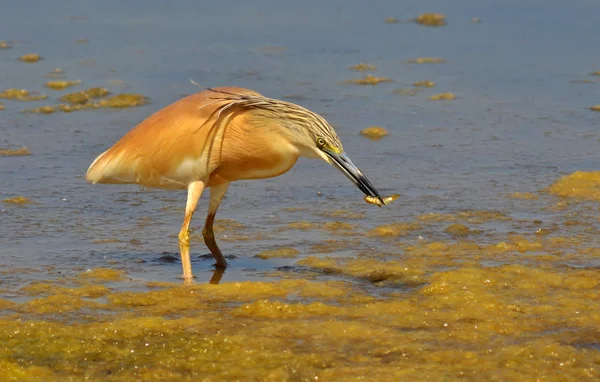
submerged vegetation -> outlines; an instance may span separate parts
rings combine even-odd
[[[110,96],[108,89],[95,87],[83,91],[66,94],[60,97],[61,104],[55,105],[48,105],[36,108],[22,110],[26,113],[32,113],[51,114],[58,111],[69,112],[92,109],[109,108],[116,109],[140,106],[147,104],[150,100],[146,97],[139,94],[118,94]]]
[[[393,82],[393,80],[389,78],[383,77],[378,77],[371,75],[366,75],[365,77],[358,79],[354,79],[345,81],[345,83],[349,84],[364,85],[377,85],[381,83],[384,83]]]
[[[29,204],[34,203],[29,198],[22,196],[15,196],[17,197],[7,198],[2,201],[5,203],[22,205],[25,204]]]
[[[358,64],[350,67],[351,70],[360,71],[374,71],[377,69],[375,65],[361,62],[361,63]]]
[[[56,90],[61,90],[80,84],[81,82],[80,80],[66,81],[62,80],[64,81],[54,80],[56,81],[47,81],[44,85],[45,87]]]
[[[435,86],[435,83],[429,80],[422,80],[414,83],[413,82],[413,86],[417,87],[421,87],[430,88]]]
[[[439,100],[453,100],[457,97],[453,94],[454,93],[448,92],[444,93],[440,93],[431,96],[427,99],[436,101]]]
[[[32,53],[30,54],[26,54],[19,57],[19,61],[20,60],[27,63],[34,63],[39,61],[43,58],[37,54]]]
[[[367,128],[366,128],[361,131],[360,134],[365,137],[374,140],[378,140],[388,135],[388,131],[385,128],[377,126],[372,126]]]
[[[38,92],[30,92],[24,89],[16,89],[12,88],[4,91],[0,92],[0,98],[12,100],[27,101],[36,101],[43,100],[47,98],[47,96]]]
[[[18,149],[0,149],[0,156],[26,156],[31,155],[31,151],[26,147],[22,147]]]
[[[408,60],[408,63],[417,64],[428,64],[445,63],[447,60],[443,58],[435,57],[419,57],[415,59]]]
[[[425,26],[433,27],[437,27],[446,25],[446,17],[444,14],[434,13],[429,13],[425,14],[422,14],[415,18],[414,21],[419,24]]]

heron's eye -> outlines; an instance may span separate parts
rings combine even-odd
[[[316,140],[317,146],[321,148],[324,146],[325,146],[326,143],[324,139],[320,137],[319,136]]]

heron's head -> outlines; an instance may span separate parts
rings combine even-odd
[[[321,117],[315,114],[318,119],[315,119],[305,127],[309,135],[307,145],[315,156],[323,160],[339,170],[347,177],[367,196],[377,197],[384,204],[383,200],[379,193],[358,167],[353,163],[344,150],[341,141],[332,127]]]
[[[358,167],[353,163],[344,151],[340,140],[334,129],[323,117],[300,106],[292,103],[265,97],[257,93],[249,94],[230,94],[226,97],[219,98],[229,100],[230,104],[224,105],[224,109],[236,105],[252,111],[257,119],[257,124],[285,137],[287,142],[295,147],[300,155],[311,158],[319,158],[335,167],[353,182],[365,195],[378,198],[381,202],[385,204],[379,193]]]

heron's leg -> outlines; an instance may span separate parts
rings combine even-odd
[[[228,188],[229,183],[224,183],[210,188],[210,196],[208,213],[203,231],[203,235],[205,243],[215,258],[217,267],[227,268],[227,263],[225,259],[217,245],[214,235],[213,229],[213,225],[217,209],[220,205],[223,198]]]
[[[183,274],[183,279],[189,281],[193,278],[190,257],[190,251],[189,228],[194,211],[205,187],[205,183],[201,181],[197,181],[191,183],[188,187],[188,195],[186,205],[185,215],[182,227],[179,236],[179,240],[180,254],[182,262]]]

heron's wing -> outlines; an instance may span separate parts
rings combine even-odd
[[[96,158],[87,171],[86,178],[90,183],[134,183],[150,187],[171,188],[185,188],[190,182],[206,176],[210,173],[210,162],[208,154],[213,143],[215,122],[221,117],[221,112],[229,106],[232,101],[225,99],[212,99],[214,90],[205,90],[182,99],[160,110],[143,121],[125,135],[109,149]],[[246,89],[236,88],[217,88],[216,90],[234,94],[259,94]]]

